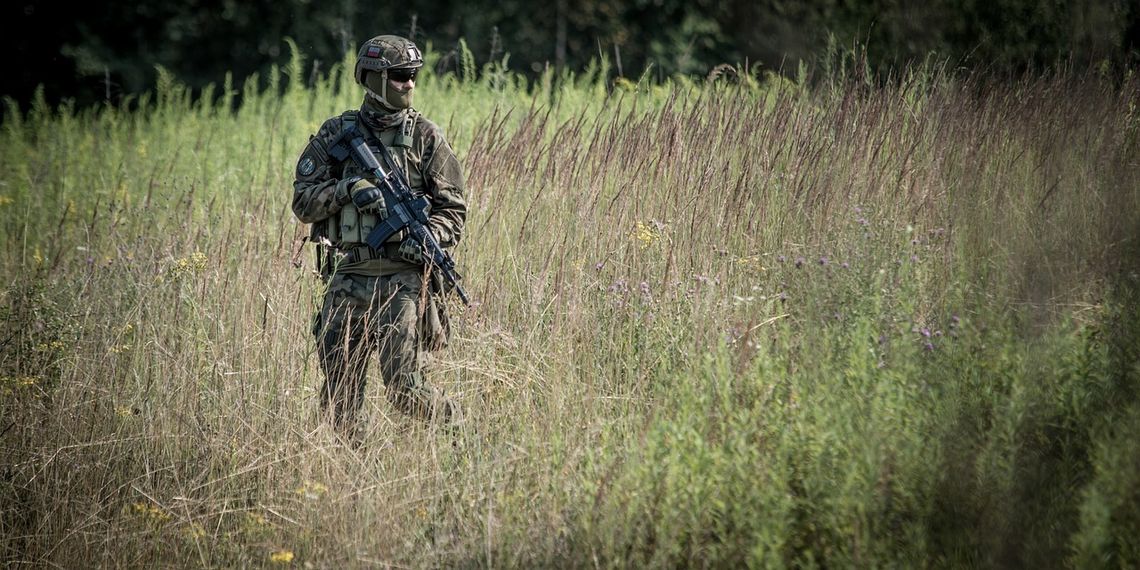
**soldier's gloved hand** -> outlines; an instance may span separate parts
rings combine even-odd
[[[406,262],[418,265],[423,265],[425,261],[423,248],[420,243],[413,238],[409,236],[402,241],[399,246],[397,252],[400,259]]]
[[[386,218],[388,214],[383,196],[381,190],[374,184],[366,179],[361,179],[350,185],[349,194],[353,202],[362,213],[371,213],[376,215],[382,219]]]

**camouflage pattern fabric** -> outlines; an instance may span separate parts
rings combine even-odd
[[[365,175],[352,161],[339,162],[329,157],[329,148],[343,129],[346,116],[355,118],[356,126],[366,133],[369,144],[384,143],[404,171],[413,193],[429,198],[429,229],[444,248],[454,247],[462,237],[466,214],[463,171],[457,157],[438,126],[411,108],[392,113],[367,96],[358,113],[352,112],[326,120],[301,153],[295,171],[292,209],[298,220],[312,225],[312,237],[325,252],[324,259],[335,261],[319,267],[329,286],[313,328],[326,381],[321,391],[321,407],[341,431],[351,431],[364,400],[367,371],[372,354],[379,354],[379,366],[389,401],[398,409],[414,417],[447,421],[457,412],[454,403],[430,387],[423,377],[421,350],[446,347],[448,326],[437,286],[423,287],[424,266],[387,254],[352,262],[342,262],[338,252],[355,251],[384,216],[374,211],[360,211],[352,201],[350,192]],[[388,242],[396,245],[407,236],[398,231]]]
[[[359,122],[389,148],[406,173],[412,191],[428,196],[431,208],[429,228],[443,247],[452,247],[460,241],[466,216],[462,167],[439,127],[429,120],[417,114],[408,148],[391,146],[405,123],[405,113],[416,113],[413,109],[395,113],[384,113],[372,100],[365,100],[359,115]],[[353,181],[363,174],[353,163],[339,163],[328,156],[328,149],[343,127],[342,115],[326,120],[309,142],[297,163],[294,185],[293,212],[300,221],[312,224],[314,241],[327,240],[343,250],[361,245],[371,228],[380,222],[380,216],[360,212],[350,200],[348,187],[341,181]],[[386,259],[377,259],[339,268],[338,271],[375,275],[380,275],[415,269],[414,265]],[[398,244],[405,236],[398,232],[388,241]]]
[[[403,272],[386,276],[367,276],[339,273],[332,276],[323,306],[314,323],[313,332],[316,338],[319,359],[327,380],[320,392],[320,408],[339,430],[351,431],[364,400],[367,373],[372,353],[379,353],[380,372],[387,390],[387,398],[395,407],[408,415],[426,420],[450,420],[454,405],[445,397],[431,388],[423,379],[418,324],[420,317],[417,309],[423,281],[419,272]]]

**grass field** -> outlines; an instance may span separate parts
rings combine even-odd
[[[310,85],[302,58],[264,79],[192,95],[169,75],[129,109],[9,108],[0,133],[0,352],[0,559],[6,567],[904,567],[1134,568],[1140,556],[1140,78],[1059,73],[998,79],[926,65],[876,83],[855,67],[796,80],[723,76],[712,82],[606,80],[604,65],[578,75],[549,73],[532,86],[492,65],[476,74],[469,56],[459,74],[421,76],[416,106],[445,129],[467,171],[469,211],[466,237],[454,252],[475,307],[452,306],[453,346],[432,357],[431,379],[462,402],[468,421],[458,439],[398,415],[371,377],[364,446],[346,448],[316,418],[316,391],[322,381],[309,328],[323,290],[290,207],[294,161],[323,119],[359,105],[360,89],[336,71]]]

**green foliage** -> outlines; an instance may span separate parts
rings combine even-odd
[[[954,76],[933,59],[887,82],[869,81],[863,52],[839,53],[828,76],[804,67],[798,81],[739,66],[700,81],[652,72],[616,83],[608,56],[577,72],[549,67],[530,85],[512,70],[505,51],[479,68],[472,50],[460,43],[462,68],[424,70],[420,111],[439,123],[463,160],[469,184],[468,234],[455,253],[478,307],[454,307],[454,346],[433,358],[432,379],[460,398],[473,426],[456,439],[397,415],[385,403],[377,376],[370,378],[366,446],[344,447],[313,417],[319,373],[308,330],[321,290],[289,204],[296,155],[324,119],[360,103],[348,56],[308,85],[302,54],[235,89],[232,78],[196,97],[171,74],[131,106],[81,111],[40,100],[23,114],[10,101],[0,144],[7,168],[0,175],[0,265],[14,279],[4,290],[0,501],[0,558],[43,565],[156,563],[208,567],[263,566],[286,560],[323,568],[381,564],[424,567],[946,567],[1133,566],[1136,560],[1138,324],[1134,258],[1127,254],[1138,208],[1134,86],[1078,75],[1030,76],[1012,83]]]

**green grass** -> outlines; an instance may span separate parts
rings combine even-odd
[[[705,83],[620,80],[608,90],[604,65],[578,75],[549,73],[532,87],[492,65],[475,74],[422,76],[417,106],[444,128],[466,167],[470,209],[467,236],[455,254],[476,307],[456,307],[453,346],[433,358],[432,378],[462,402],[470,423],[459,443],[390,409],[373,376],[366,408],[371,428],[360,450],[343,447],[316,418],[316,390],[321,381],[309,329],[321,292],[302,227],[289,212],[293,166],[303,144],[324,118],[356,106],[361,92],[339,70],[306,88],[301,59],[260,83],[224,87],[195,98],[168,75],[137,108],[10,108],[0,136],[0,265],[4,271],[0,375],[0,560],[11,566],[259,566],[263,565],[465,567],[1132,567],[1137,564],[1140,305],[1136,237],[1140,224],[1138,80],[1057,74],[1004,82],[918,69],[887,85],[870,85],[857,76]]]

